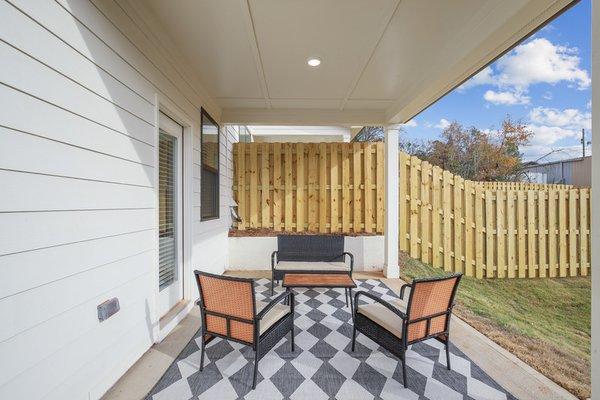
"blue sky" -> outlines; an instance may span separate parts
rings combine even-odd
[[[581,156],[580,131],[585,127],[587,140],[591,140],[591,0],[583,0],[534,35],[410,121],[405,125],[403,136],[410,139],[428,140],[437,138],[445,125],[454,120],[464,125],[493,130],[498,128],[506,115],[527,124],[534,134],[530,145],[521,149],[525,160],[535,160],[551,152],[543,161]]]

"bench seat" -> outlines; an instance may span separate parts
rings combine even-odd
[[[280,261],[275,267],[276,270],[293,271],[350,271],[350,266],[343,262],[328,262],[320,261],[316,262],[296,261]]]
[[[344,236],[340,235],[278,235],[277,240],[278,249],[271,254],[271,293],[274,294],[274,282],[282,280],[287,273],[323,273],[346,274],[352,277],[354,262],[354,255],[344,250]]]

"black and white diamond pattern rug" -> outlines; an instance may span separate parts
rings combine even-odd
[[[260,361],[257,387],[252,391],[253,352],[251,348],[234,342],[218,339],[211,341],[206,350],[204,371],[199,372],[200,350],[199,333],[192,339],[147,396],[148,400],[210,400],[259,399],[263,400],[298,399],[320,400],[325,399],[353,400],[382,399],[429,399],[433,400],[474,399],[515,399],[455,347],[451,346],[452,371],[446,370],[446,359],[443,345],[434,340],[412,345],[407,354],[407,368],[408,388],[403,387],[401,365],[395,357],[362,334],[357,333],[356,352],[351,352],[352,321],[350,311],[345,305],[344,289],[307,289],[296,291],[295,341],[297,350],[292,354],[288,335]],[[357,280],[358,290],[367,290],[388,301],[398,296],[379,280]],[[270,293],[270,280],[261,279],[256,282],[257,300],[268,300]]]

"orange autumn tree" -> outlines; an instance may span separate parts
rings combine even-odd
[[[464,178],[477,181],[508,181],[516,179],[522,162],[522,155],[519,151],[520,146],[526,145],[533,133],[520,121],[513,121],[508,117],[503,121],[500,129],[493,131],[484,131],[474,127],[465,127],[455,121],[443,130],[441,139],[423,143],[401,140],[401,148],[407,152]]]

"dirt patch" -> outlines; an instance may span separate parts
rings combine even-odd
[[[586,399],[590,397],[590,370],[591,366],[588,360],[577,357],[550,343],[518,334],[498,325],[486,318],[476,315],[458,303],[455,310],[457,316],[529,365],[581,399]]]

